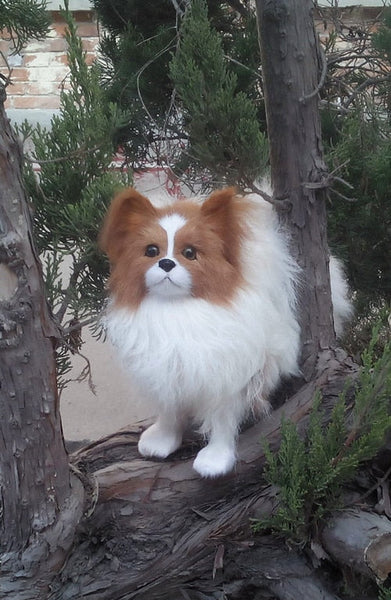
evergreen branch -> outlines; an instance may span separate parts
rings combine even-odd
[[[177,15],[181,18],[184,16],[187,9],[190,4],[190,0],[180,0],[178,3],[178,0],[170,0],[173,5]],[[184,8],[183,9],[181,5],[182,3],[184,4]]]
[[[215,178],[227,183],[239,185],[248,181],[253,181],[263,173],[268,160],[267,143],[258,123],[255,106],[243,91],[237,91],[238,78],[236,73],[228,70],[222,39],[209,23],[207,5],[204,0],[194,0],[183,21],[178,49],[170,65],[170,74],[180,100],[184,122],[189,135],[189,147],[183,151],[183,155],[193,157],[192,162],[197,164],[200,170],[206,169],[215,175]]]
[[[354,504],[360,504],[374,493],[384,483],[388,480],[391,474],[391,465],[381,478],[377,480],[375,484],[371,487],[363,494],[359,498],[355,499],[344,505],[344,508],[348,508]]]
[[[380,84],[390,82],[391,78],[390,74],[383,77],[371,77],[355,88],[350,95],[343,104],[343,106],[346,110],[355,99],[359,95],[363,92],[363,90],[371,86]]]
[[[41,40],[46,37],[49,31],[50,20],[49,15],[46,11],[47,7],[46,0],[0,0],[0,30],[7,30],[13,43],[13,54],[19,53],[30,39]]]
[[[7,56],[4,54],[2,50],[0,50],[0,55],[5,64],[6,67],[8,72],[8,75],[6,76],[1,73],[0,72],[0,76],[4,83],[3,82],[4,87],[7,87],[11,82],[11,77],[13,70],[9,64]]]
[[[102,142],[94,147],[88,147],[86,143],[81,146],[75,150],[68,153],[67,155],[49,159],[41,159],[37,157],[33,152],[31,155],[31,159],[29,156],[25,156],[25,160],[33,164],[37,164],[42,165],[46,164],[66,162],[73,158],[86,155],[91,154],[104,147],[105,143],[106,142]]]
[[[346,196],[339,191],[332,187],[330,187],[330,189],[333,193],[334,194],[343,200],[351,203],[357,202],[357,198],[353,198]]]
[[[94,316],[79,322],[73,324],[68,327],[62,329],[64,336],[69,336],[69,335],[74,333],[75,332],[81,332],[83,328],[96,323],[98,318],[97,316]]]
[[[113,196],[120,188],[129,183],[127,175],[111,169],[116,146],[112,138],[129,117],[114,104],[108,102],[95,65],[87,66],[85,52],[66,1],[63,14],[67,27],[65,35],[70,72],[67,89],[63,88],[60,95],[60,112],[52,117],[50,129],[22,124],[20,131],[31,138],[35,153],[26,160],[24,172],[25,184],[32,202],[36,239],[45,259],[47,295],[58,322],[62,324],[66,316],[72,320],[63,330],[64,344],[57,349],[57,359],[59,382],[61,389],[66,385],[66,376],[71,367],[69,354],[80,350],[82,326],[95,324],[95,316],[101,309],[104,296],[104,286],[108,271],[108,262],[99,252],[96,241],[103,217]],[[61,265],[65,256],[72,257],[68,285],[62,284],[63,272]],[[94,388],[87,357],[83,357],[87,365],[79,377],[88,377],[90,388]],[[38,163],[41,168],[38,179],[32,167],[32,163]]]
[[[270,519],[255,522],[254,526],[256,531],[269,528],[295,538],[307,539],[310,527],[335,504],[343,486],[353,478],[360,464],[374,457],[382,446],[386,434],[391,426],[389,399],[391,395],[391,341],[386,344],[381,358],[376,358],[375,347],[378,342],[380,324],[374,330],[370,345],[363,355],[363,365],[355,391],[355,403],[352,414],[354,423],[348,430],[346,414],[347,409],[346,393],[341,394],[333,410],[330,421],[325,430],[322,425],[323,415],[320,409],[320,394],[315,399],[305,442],[301,439],[294,424],[289,422],[283,422],[281,429],[281,447],[274,455],[267,444],[265,449],[266,463],[264,476],[268,484],[278,486],[279,507]],[[384,477],[388,477],[390,470]]]
[[[170,42],[153,57],[149,60],[141,67],[137,73],[136,77],[136,81],[137,93],[142,106],[145,112],[155,127],[160,128],[152,116],[145,103],[142,96],[140,85],[140,80],[141,76],[148,67],[159,58],[163,55],[176,47],[172,42],[177,39],[176,35]]]
[[[86,260],[82,258],[82,260],[73,264],[73,270],[69,282],[69,284],[64,294],[64,298],[59,309],[55,315],[56,320],[60,323],[62,323],[69,305],[71,299],[74,294],[74,291],[76,288],[77,281],[80,275],[86,264]]]
[[[60,395],[67,383],[74,382],[81,383],[87,379],[88,385],[90,389],[94,396],[96,396],[96,387],[93,381],[92,374],[92,370],[91,363],[88,357],[75,348],[69,344],[64,340],[61,341],[62,345],[69,351],[73,354],[76,354],[82,358],[86,363],[84,367],[80,373],[76,378],[68,378],[63,384],[60,388]]]
[[[277,201],[271,196],[258,187],[252,182],[246,182],[246,188],[250,189],[251,191],[252,192],[257,194],[263,198],[266,201],[271,204],[275,206],[281,206],[281,202]]]
[[[258,72],[244,64],[238,60],[233,58],[228,55],[224,54],[224,58],[229,62],[231,62],[250,72],[254,75],[261,81],[262,81],[262,76]]]

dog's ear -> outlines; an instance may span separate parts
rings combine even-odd
[[[235,266],[238,264],[239,256],[239,248],[242,236],[242,214],[246,203],[238,196],[235,188],[232,187],[219,190],[213,193],[203,204],[201,208],[201,214],[206,224],[214,233],[218,235],[223,242],[224,255],[227,261]]]
[[[106,216],[99,237],[99,246],[108,256],[112,263],[116,262],[122,251],[126,239],[132,232],[137,230],[145,219],[154,217],[157,213],[156,210],[148,199],[133,188],[127,188],[121,192],[113,199]]]
[[[217,216],[227,218],[232,209],[232,204],[236,197],[237,193],[235,187],[227,187],[213,192],[209,198],[202,203],[201,212],[206,217],[213,217]]]

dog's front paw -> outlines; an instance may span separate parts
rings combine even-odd
[[[144,456],[149,457],[153,456],[163,458],[165,458],[179,448],[182,442],[182,434],[175,430],[169,430],[166,428],[162,428],[158,421],[157,422],[144,431],[141,436],[138,445],[139,452]]]
[[[213,478],[224,475],[232,470],[236,461],[235,453],[234,449],[228,446],[215,445],[209,444],[198,453],[193,463],[193,467],[202,477]]]

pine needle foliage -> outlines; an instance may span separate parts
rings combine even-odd
[[[117,173],[111,167],[116,148],[113,142],[116,131],[128,117],[112,103],[107,104],[96,65],[87,66],[85,53],[72,16],[66,4],[64,15],[67,26],[65,37],[68,47],[69,78],[61,93],[59,114],[52,116],[50,130],[39,126],[31,127],[26,121],[18,131],[25,137],[29,137],[33,146],[33,159],[28,159],[25,166],[25,184],[33,209],[35,239],[44,262],[48,298],[59,323],[63,325],[67,345],[60,350],[62,358],[60,369],[64,374],[69,368],[69,351],[77,350],[80,344],[80,331],[77,324],[82,325],[83,319],[92,320],[101,309],[104,299],[104,285],[108,272],[108,263],[99,250],[97,244],[99,229],[111,198],[124,185],[130,183],[129,173]],[[39,176],[34,171],[32,162],[38,162],[40,169]]]
[[[374,48],[380,52],[389,63],[391,60],[391,7],[385,7],[383,11],[382,19],[382,23],[372,35],[372,41]]]
[[[50,21],[46,0],[0,0],[0,30],[7,31],[13,42],[13,53],[15,54],[20,52],[30,39],[42,40],[48,34]]]
[[[379,589],[379,600],[391,600],[391,588],[384,585],[381,585]]]
[[[375,456],[383,444],[385,435],[391,426],[390,406],[391,390],[391,341],[387,344],[381,357],[376,359],[376,346],[379,330],[376,326],[370,345],[362,356],[363,366],[355,390],[355,405],[349,417],[347,413],[346,393],[341,394],[333,410],[327,427],[323,426],[324,416],[321,406],[321,395],[316,395],[305,440],[301,438],[294,423],[287,420],[282,421],[280,447],[277,453],[272,452],[269,445],[265,442],[265,455],[266,459],[265,478],[268,483],[277,487],[279,504],[275,513],[270,518],[254,522],[254,531],[270,529],[298,542],[306,542],[315,524],[330,510],[336,507],[344,485],[353,479],[360,465]]]
[[[184,125],[182,104],[170,75],[169,67],[172,56],[177,50],[183,16],[191,4],[188,0],[173,2],[169,0],[156,0],[152,3],[147,3],[143,0],[92,0],[105,32],[100,46],[100,64],[102,71],[102,80],[109,97],[132,113],[132,119],[120,133],[120,139],[129,161],[137,168],[142,168],[151,159],[171,168],[175,168],[180,146],[187,143],[188,133]],[[221,0],[206,0],[211,28],[220,36],[225,60],[237,78],[237,88],[252,100],[263,126],[264,122],[263,102],[260,91],[260,60],[255,11],[255,7],[247,2],[232,3]],[[186,154],[186,162],[193,176],[200,177],[199,163]],[[191,177],[186,177],[187,184]]]
[[[184,168],[189,160],[196,161],[201,169],[205,169],[213,173],[218,183],[236,184],[247,187],[265,171],[268,158],[268,149],[266,139],[260,129],[255,105],[244,92],[238,90],[237,75],[229,69],[224,55],[222,38],[216,30],[212,28],[208,16],[207,6],[205,0],[193,0],[187,11],[181,27],[179,45],[170,65],[170,73],[180,100],[181,111],[184,119],[184,127],[189,137],[189,144],[184,155]]]
[[[364,53],[372,63],[363,65],[361,60],[354,60],[354,69],[343,70],[343,62],[337,61],[331,69],[331,76],[335,78],[337,67],[344,78],[343,85],[336,86],[335,91],[338,102],[328,92],[326,107],[323,111],[324,137],[327,161],[331,171],[350,184],[350,190],[339,180],[332,186],[328,229],[329,235],[338,254],[344,258],[352,288],[357,291],[356,310],[358,315],[376,313],[378,309],[391,304],[391,271],[389,267],[391,252],[391,205],[390,200],[391,172],[391,75],[391,8],[385,8],[382,12],[382,22],[368,30]],[[339,103],[343,107],[342,111],[338,109]]]
[[[175,27],[161,26],[151,33],[150,37],[146,39],[133,23],[129,22],[123,34],[106,33],[102,40],[100,49],[101,53],[100,63],[102,75],[102,81],[109,99],[128,111],[133,116],[124,125],[118,133],[118,140],[123,146],[130,163],[141,168],[157,149],[166,118],[166,109],[170,101],[171,87],[168,75],[168,64],[171,52],[175,49],[176,39]]]
[[[350,202],[343,197],[332,194],[332,205],[329,211],[329,229],[334,245],[345,259],[348,267],[348,275],[353,288],[358,291],[356,305],[359,313],[367,309],[369,304],[380,306],[391,301],[391,275],[389,258],[391,254],[391,205],[389,199],[389,194],[391,183],[391,130],[389,125],[374,108],[372,112],[367,109],[358,107],[346,118],[341,126],[339,141],[328,151],[328,160],[331,170],[338,170],[340,177],[351,183],[352,188],[348,193],[354,200]],[[346,188],[337,185],[336,190],[346,194]]]

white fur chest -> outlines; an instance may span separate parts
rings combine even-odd
[[[211,409],[210,404],[239,394],[264,363],[265,333],[261,323],[257,324],[254,311],[257,298],[255,294],[242,293],[234,309],[228,309],[194,298],[175,301],[164,301],[148,296],[136,311],[111,308],[106,316],[106,324],[109,337],[121,356],[125,369],[139,388],[150,400],[159,404],[201,408],[205,401]]]

